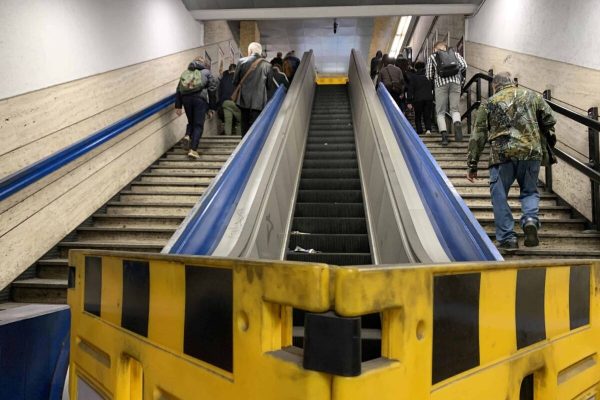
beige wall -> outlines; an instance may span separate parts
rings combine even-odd
[[[597,89],[600,85],[600,71],[530,55],[468,41],[466,45],[466,58],[469,65],[469,77],[478,72],[487,72],[491,67],[495,72],[508,71],[519,79],[519,84],[540,93],[551,88],[554,101],[579,113],[586,114],[588,108],[600,105],[600,94]],[[554,190],[588,219],[591,218],[591,188],[588,178],[559,160],[559,165],[554,165]],[[588,161],[588,140],[587,129],[581,125],[561,116],[557,115],[557,128],[558,146],[582,161]],[[483,95],[487,94],[487,85],[482,83]],[[542,172],[541,179],[545,179]]]
[[[6,199],[0,202],[0,290],[44,254],[145,169],[181,138],[185,130],[186,118],[176,116],[171,107],[135,126],[97,149]],[[117,70],[0,101],[0,113],[3,117],[0,133],[3,143],[0,156],[0,175],[5,176],[37,161],[173,93],[180,73],[195,56],[204,54],[205,48],[197,48]]]
[[[375,55],[378,50],[381,50],[383,54],[388,53],[391,48],[394,37],[399,24],[400,17],[394,16],[392,17],[375,17],[374,20],[373,32],[367,60],[370,61]]]

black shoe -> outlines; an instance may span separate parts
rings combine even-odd
[[[462,123],[457,121],[458,122],[454,122],[454,128],[455,140],[458,141],[462,141],[463,136],[462,133]]]
[[[448,146],[449,142],[448,141],[448,135],[446,131],[442,131],[441,133],[442,139],[442,146]]]
[[[516,250],[519,248],[517,239],[515,238],[505,240],[498,245],[498,248],[502,250]]]
[[[523,226],[523,230],[525,234],[524,246],[528,247],[535,247],[539,245],[538,228],[536,222],[532,218],[528,218]]]

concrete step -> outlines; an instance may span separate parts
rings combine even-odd
[[[163,157],[156,162],[160,164],[164,164],[170,162],[174,163],[183,162],[195,162],[186,155],[182,154],[169,154],[165,157]],[[212,161],[225,162],[229,159],[230,153],[228,152],[222,152],[222,154],[202,153],[200,161]]]
[[[127,228],[119,227],[95,227],[79,227],[77,230],[77,241],[84,241],[137,241],[135,242],[149,241],[154,242],[164,240],[169,240],[177,228],[168,228],[163,226],[155,227],[131,227]]]
[[[228,159],[232,152],[231,150],[207,149],[205,149],[202,153],[201,157],[215,157],[224,158]],[[161,158],[161,160],[178,160],[189,161],[190,159],[187,154],[182,151],[176,151],[178,152],[170,151],[166,152]]]
[[[60,242],[57,246],[59,250],[59,257],[64,258],[68,258],[68,251],[71,249],[97,249],[113,251],[149,252],[156,253],[160,252],[167,242],[167,239],[153,242],[148,241],[138,242],[132,241],[128,242],[118,241],[92,241]]]
[[[140,193],[129,191],[123,191],[119,196],[119,201],[123,203],[151,203],[182,204],[186,204],[190,203],[194,204],[199,200],[201,196],[195,193],[173,193],[165,192],[145,193]]]
[[[68,277],[68,259],[64,258],[59,259],[42,259],[37,262],[36,271],[38,278],[47,279],[57,279],[66,280]]]
[[[180,169],[185,168],[198,169],[196,168],[222,167],[227,160],[205,160],[204,155],[198,160],[160,160],[156,163],[152,165],[152,168],[175,168]]]
[[[216,175],[221,168],[220,166],[213,166],[207,167],[207,166],[195,168],[175,168],[171,167],[151,166],[150,169],[150,173],[157,175],[161,174],[168,176],[176,175],[183,176],[204,176],[210,174]]]
[[[540,207],[540,210],[538,214],[539,217],[542,221],[546,219],[570,219],[572,216],[572,211],[570,207],[554,206],[555,207]],[[469,206],[469,207],[476,218],[492,218],[494,217],[492,205],[487,206]],[[521,212],[517,207],[512,208],[514,218],[521,218]]]
[[[466,154],[462,159],[458,160],[439,160],[436,158],[440,167],[445,170],[448,168],[452,169],[453,168],[458,168],[466,170],[467,166],[466,161]],[[478,165],[478,170],[487,170],[488,166],[487,160],[485,163],[480,161]]]
[[[66,303],[67,287],[67,279],[51,279],[34,278],[20,281],[16,281],[12,283],[12,297],[14,302],[31,303],[58,304],[62,304]]]
[[[107,204],[106,214],[115,215],[158,215],[175,217],[173,216],[186,216],[191,208],[195,205],[195,202],[191,202],[182,204],[171,204],[131,202],[124,203],[122,202],[112,202]]]
[[[216,171],[215,173],[205,174],[190,174],[178,175],[159,173],[144,173],[140,175],[140,180],[133,183],[166,183],[173,184],[171,183],[190,184],[209,184],[216,175]]]
[[[232,153],[237,147],[237,145],[200,145],[197,150],[200,155],[208,154],[212,154],[215,152],[223,152]],[[182,148],[173,148],[166,153],[168,155],[187,155],[188,151]]]
[[[490,199],[490,188],[489,183],[484,183],[481,180],[482,185],[453,185],[456,190],[463,198],[468,197],[468,195],[486,196]],[[508,195],[510,196],[514,195],[518,197],[519,189],[518,185],[512,185]],[[551,194],[544,191],[542,186],[539,186],[538,189],[540,191],[540,195]]]
[[[586,228],[586,220],[574,218],[566,219],[546,218],[542,221],[543,229],[546,231],[550,231],[563,232],[567,231],[578,232],[583,232]],[[492,217],[482,217],[477,219],[482,227],[487,230],[491,230],[495,229],[494,218]],[[520,223],[520,219],[515,218],[515,226],[518,227]]]
[[[506,260],[517,259],[579,259],[594,258],[592,259],[600,258],[600,250],[592,250],[575,248],[567,249],[556,249],[537,247],[539,248],[533,248],[521,247],[517,250],[507,251],[504,250],[500,252]]]
[[[565,232],[549,231],[546,230],[543,224],[538,234],[540,241],[539,249],[572,249],[574,248],[588,250],[600,250],[600,233]],[[517,226],[516,231],[519,241],[519,245],[523,248],[528,249],[523,245],[524,236],[523,232]],[[486,232],[491,239],[495,241],[495,232],[492,230],[486,230]]]
[[[145,228],[160,227],[176,229],[184,220],[184,216],[172,216],[144,214],[132,215],[108,214],[94,214],[92,217],[92,222],[94,227],[127,228]]]
[[[199,196],[205,191],[209,184],[193,185],[185,185],[179,184],[175,185],[171,184],[143,184],[137,183],[135,184],[131,184],[130,191],[125,192],[121,192],[121,194],[165,194],[192,195]]]
[[[477,206],[491,206],[491,197],[488,195],[483,195],[478,197],[463,197],[468,207]],[[552,197],[548,198],[541,197],[539,204],[541,208],[544,207],[557,207],[556,198]],[[520,209],[520,204],[519,200],[515,197],[509,197],[508,203],[511,208],[516,209]],[[560,210],[571,210],[567,207]]]

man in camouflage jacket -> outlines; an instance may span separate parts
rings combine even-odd
[[[497,74],[492,81],[496,94],[478,108],[474,124],[474,131],[470,139],[467,164],[468,168],[467,178],[472,182],[477,176],[478,161],[486,143],[490,141],[490,188],[496,228],[496,238],[501,249],[517,249],[518,245],[512,213],[507,200],[509,188],[516,179],[520,188],[520,197],[522,212],[521,225],[525,234],[525,246],[537,246],[539,242],[537,233],[540,226],[538,215],[539,207],[539,194],[537,188],[538,176],[541,164],[547,165],[549,158],[547,150],[547,141],[552,147],[555,143],[554,126],[556,121],[549,106],[540,95],[531,91],[514,86],[509,72]]]

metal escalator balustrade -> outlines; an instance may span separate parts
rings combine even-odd
[[[346,85],[325,85],[317,87],[308,136],[289,244],[287,259],[300,261],[321,262],[343,265],[371,264],[371,256],[358,166],[352,117]]]
[[[95,249],[159,253],[236,148],[240,140],[240,136],[202,137],[199,150],[201,156],[199,160],[190,160],[181,146],[177,145],[172,148],[110,201],[58,244],[19,279],[12,283],[11,294],[12,300],[18,302],[51,303],[66,303],[68,267],[68,253],[70,249]]]

